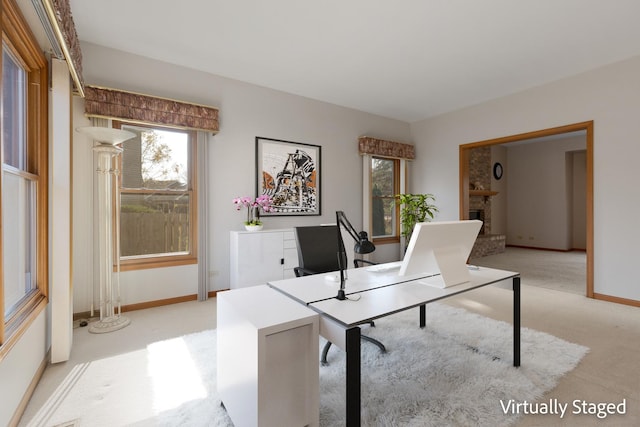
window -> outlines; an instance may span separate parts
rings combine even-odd
[[[414,146],[410,144],[380,139],[368,136],[360,136],[358,140],[358,150],[363,159],[363,177],[363,221],[367,230],[376,244],[393,243],[400,243],[399,207],[396,203],[396,195],[406,193],[408,162],[416,157]]]
[[[136,137],[124,142],[120,171],[120,237],[121,269],[125,270],[197,263],[196,223],[195,168],[195,132],[148,125],[137,125],[114,121],[114,126],[134,133]]]
[[[46,305],[47,279],[47,133],[47,63],[36,42],[28,36],[30,32],[13,2],[3,1],[2,32],[1,118],[0,123],[1,134],[0,217],[0,279],[1,283],[0,296],[0,360],[14,342]]]
[[[396,203],[395,195],[400,193],[400,159],[376,157],[371,157],[370,175],[371,230],[374,241],[381,242],[385,240],[394,241],[398,241],[399,231],[399,208]]]

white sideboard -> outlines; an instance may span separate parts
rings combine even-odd
[[[232,289],[265,284],[269,281],[295,277],[293,269],[298,265],[298,261],[295,237],[293,229],[276,229],[272,230],[252,231],[230,231],[230,288]]]
[[[239,427],[252,426],[260,427],[301,426],[317,427],[319,423],[319,314],[266,285],[220,292],[217,295],[217,387],[222,402],[234,424]]]

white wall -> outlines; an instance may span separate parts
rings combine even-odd
[[[563,250],[572,249],[574,213],[573,206],[573,162],[567,165],[567,153],[577,150],[584,150],[586,146],[584,135],[547,141],[511,146],[507,148],[507,157],[508,171],[503,178],[507,183],[507,221],[506,244],[513,245]],[[582,217],[583,219],[586,205],[582,205]],[[583,227],[587,225],[582,221]]]
[[[636,163],[640,153],[636,123],[640,98],[640,56],[628,60],[513,95],[412,124],[411,128],[418,155],[412,177],[415,191],[435,193],[440,209],[440,219],[458,219],[458,146],[462,144],[586,121],[594,119],[594,290],[597,293],[640,301],[640,282],[632,280],[636,275],[635,267],[624,254],[635,254],[640,236],[640,227],[635,226],[640,200],[632,195],[637,194],[638,170]]]
[[[244,217],[232,207],[231,198],[255,194],[255,137],[260,136],[320,145],[322,149],[321,182],[322,187],[321,216],[265,218],[265,228],[279,228],[335,222],[335,210],[343,210],[357,229],[362,226],[362,164],[357,148],[357,136],[368,135],[392,140],[411,141],[409,124],[228,79],[89,44],[82,44],[84,77],[87,84],[114,88],[214,106],[220,108],[220,133],[210,137],[209,165],[210,185],[210,289],[228,289],[229,275],[229,231],[240,229]],[[197,267],[177,267],[174,273],[169,273],[170,268],[122,273],[123,305],[196,293]],[[88,310],[88,289],[92,257],[85,251],[74,250],[74,312]],[[86,182],[92,178],[86,163],[74,165],[74,180],[82,184],[82,194],[74,187],[74,205],[89,208],[92,196]],[[74,127],[89,123],[83,116],[82,101],[77,99],[74,103]],[[87,147],[79,143],[82,137],[75,132],[74,158],[88,159]],[[73,230],[88,240],[86,217]]]
[[[72,173],[73,177],[72,190],[72,215],[73,219],[72,230],[73,263],[72,267],[73,289],[73,313],[90,310],[91,292],[90,286],[94,281],[92,268],[94,256],[94,229],[93,225],[94,187],[93,181],[96,168],[93,158],[94,154],[92,150],[93,142],[84,134],[76,132],[74,128],[91,125],[89,121],[80,112],[84,111],[84,100],[76,96],[72,100],[73,121],[72,144]]]
[[[491,147],[491,165],[492,169],[491,176],[491,190],[499,193],[491,198],[491,234],[506,234],[507,230],[507,205],[508,195],[509,167],[507,153],[507,148],[501,145],[495,145]],[[493,166],[497,161],[502,165],[503,171],[502,179],[496,180],[493,174]]]
[[[14,414],[43,361],[47,352],[47,318],[46,311],[42,311],[0,363],[0,426],[7,426]]]
[[[572,216],[573,220],[572,245],[572,249],[586,249],[587,245],[586,226],[586,214],[585,207],[587,202],[586,193],[586,176],[587,172],[586,168],[587,162],[586,150],[582,151],[577,151],[570,153],[570,159],[572,163],[572,196],[573,194],[572,207],[573,211]]]

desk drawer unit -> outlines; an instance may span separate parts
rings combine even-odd
[[[318,426],[319,420],[319,318],[316,313],[265,285],[217,293],[217,365],[218,391],[225,407],[235,426]]]

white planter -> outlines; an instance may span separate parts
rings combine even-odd
[[[248,231],[259,231],[263,229],[263,225],[262,224],[258,225],[246,225],[245,223],[245,229]]]

